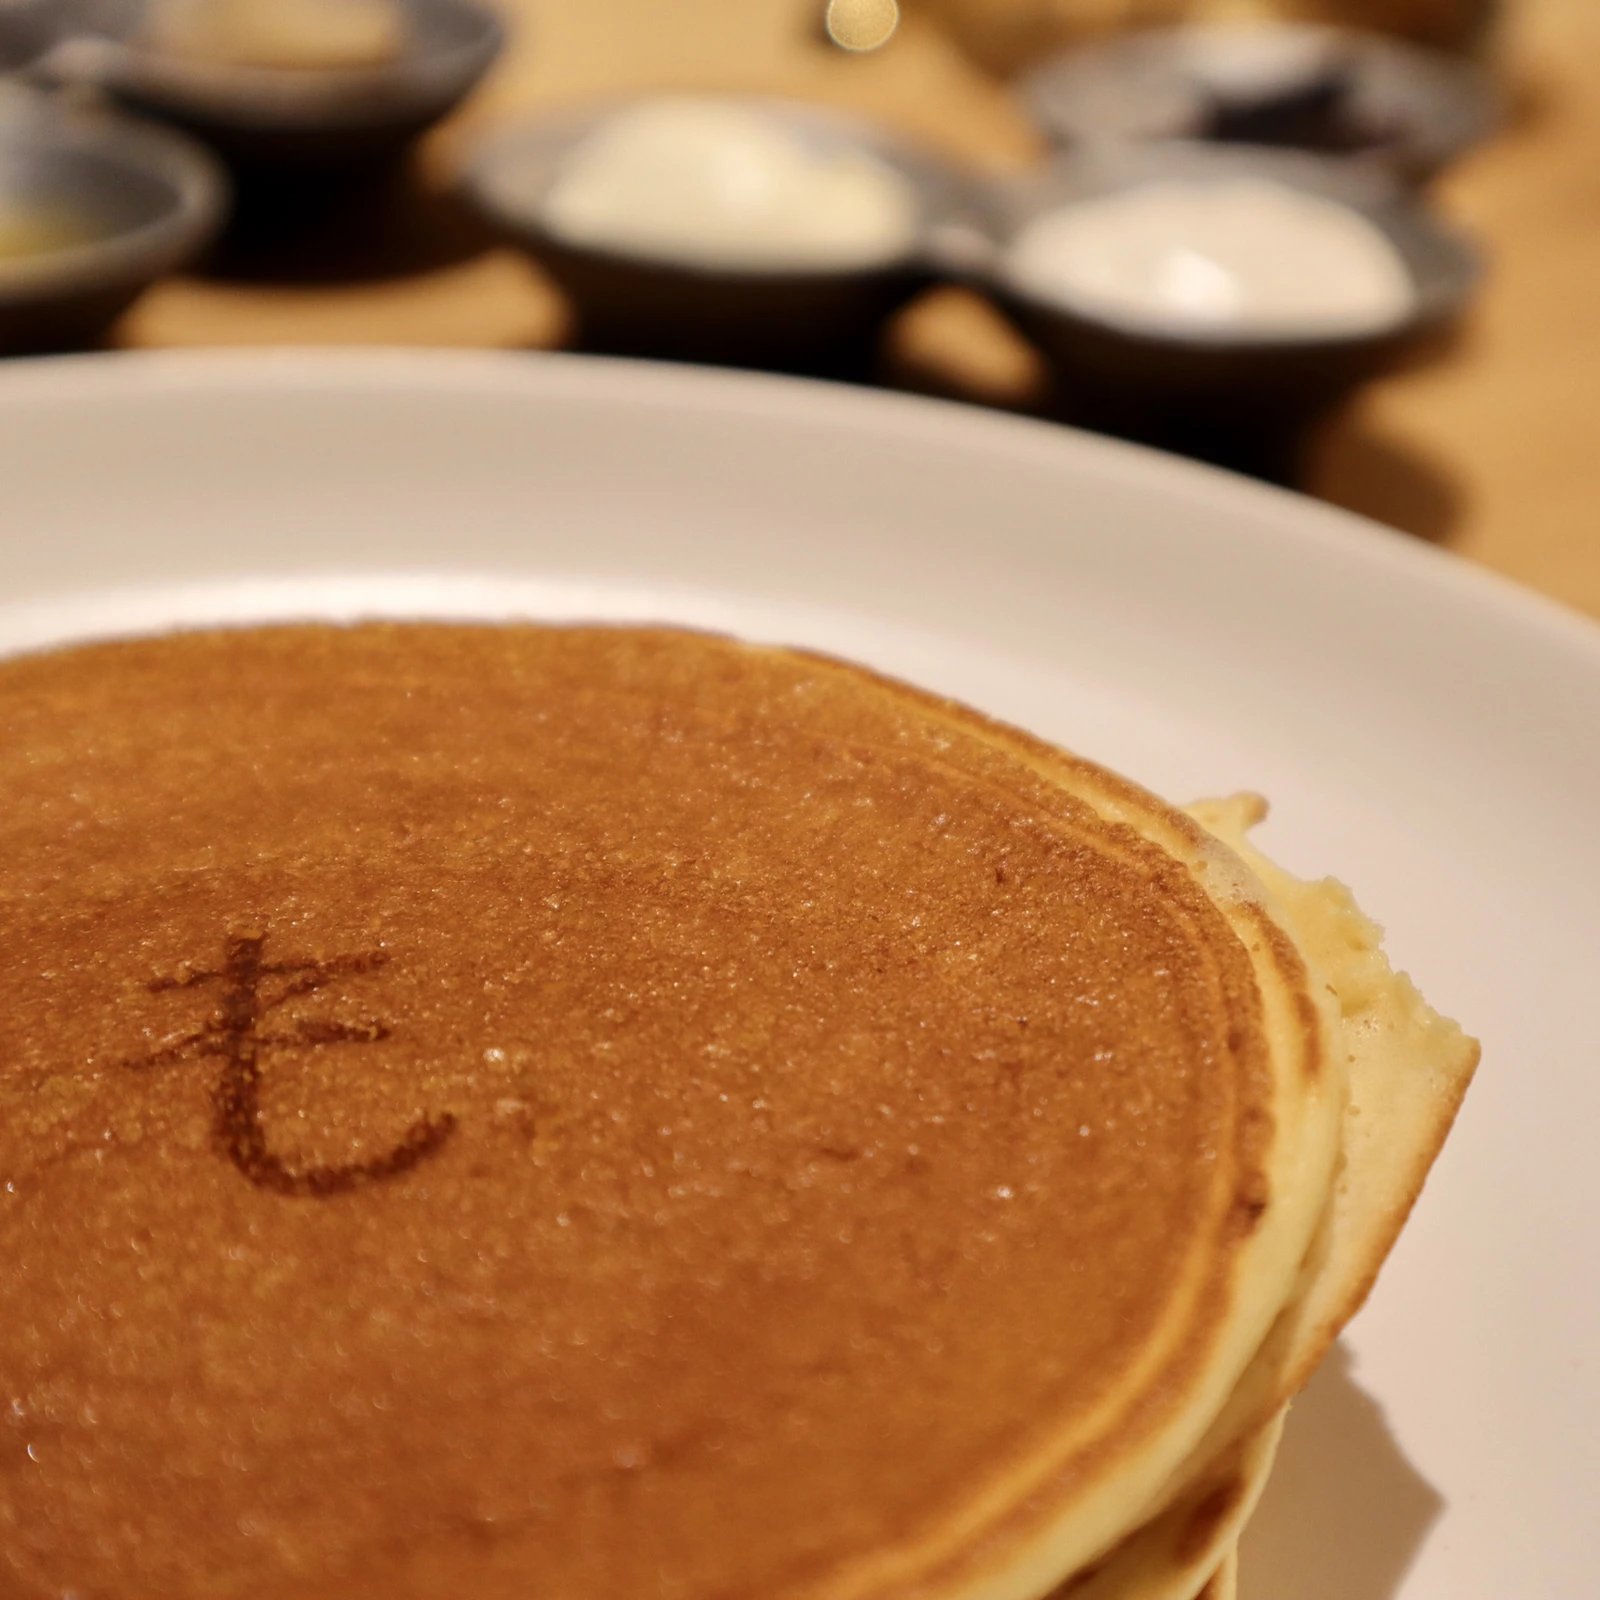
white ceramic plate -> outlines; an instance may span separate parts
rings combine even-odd
[[[751,376],[556,358],[369,355],[74,359],[0,371],[0,649],[186,621],[292,614],[430,613],[671,618],[832,649],[950,693],[1118,767],[1176,800],[1249,786],[1274,798],[1264,842],[1291,868],[1349,880],[1429,997],[1483,1038],[1485,1064],[1453,1137],[1372,1302],[1294,1413],[1278,1476],[1246,1546],[1246,1600],[1591,1600],[1600,1570],[1600,1249],[1600,1004],[1600,629],[1420,546],[1309,502],[1160,456],[1025,422],[919,401]]]

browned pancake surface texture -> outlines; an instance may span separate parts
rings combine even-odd
[[[1219,1241],[1230,1195],[1248,1189],[1266,1079],[1248,962],[1190,878],[931,702],[844,665],[668,630],[377,625],[239,630],[96,646],[0,664],[0,1594],[101,1597],[666,1597],[820,1596],[856,1562],[928,1536],[1050,1439],[1079,1428],[1087,1444],[1057,1486],[1093,1469],[1100,1407]],[[1114,1434],[1151,1427],[1223,1308],[1200,1293],[1182,1350]]]

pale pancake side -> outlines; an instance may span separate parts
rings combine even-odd
[[[1194,1600],[1238,1600],[1238,1552],[1235,1546]]]
[[[1431,1010],[1406,975],[1393,972],[1381,948],[1381,931],[1361,913],[1346,888],[1333,880],[1304,883],[1270,861],[1249,842],[1248,831],[1266,816],[1266,802],[1248,793],[1184,808],[1243,861],[1266,887],[1279,922],[1292,930],[1312,969],[1338,999],[1339,1037],[1350,1063],[1350,1099],[1344,1122],[1339,1173],[1293,1294],[1202,1443],[1163,1491],[1154,1528],[1189,1504],[1275,1405],[1280,1426],[1285,1404],[1304,1386],[1338,1333],[1364,1301],[1440,1150],[1478,1062],[1479,1048],[1454,1022]]]
[[[1393,971],[1381,947],[1381,930],[1362,914],[1346,887],[1332,879],[1306,883],[1281,869],[1252,845],[1246,833],[1267,814],[1261,797],[1246,794],[1189,806],[1190,813],[1247,863],[1268,889],[1316,972],[1337,999],[1349,1065],[1350,1097],[1344,1120],[1341,1164],[1325,1215],[1293,1295],[1203,1443],[1174,1482],[1182,1484],[1230,1440],[1258,1426],[1302,1389],[1346,1322],[1360,1309],[1421,1191],[1466,1093],[1480,1058],[1479,1043],[1429,1006],[1406,975]]]
[[[1266,1486],[1282,1435],[1285,1417],[1282,1412],[1259,1433],[1239,1442],[1212,1462],[1191,1486],[1151,1522],[1133,1533],[1093,1567],[1052,1591],[1047,1600],[1192,1600],[1204,1592],[1208,1577],[1229,1559]]]

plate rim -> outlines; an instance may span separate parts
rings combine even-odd
[[[1173,454],[1055,422],[935,397],[768,372],[556,351],[486,351],[385,346],[289,346],[98,352],[25,358],[0,365],[0,404],[28,394],[60,400],[167,391],[321,388],[393,389],[398,381],[414,392],[494,391],[666,405],[765,413],[765,420],[819,421],[834,426],[853,419],[903,435],[958,436],[992,454],[1056,455],[1104,478],[1138,481],[1173,495],[1251,510],[1277,524],[1274,533],[1358,570],[1369,581],[1399,576],[1480,613],[1485,620],[1563,648],[1600,680],[1600,619],[1452,550],[1310,496]]]

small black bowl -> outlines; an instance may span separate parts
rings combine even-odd
[[[504,29],[493,13],[471,0],[396,0],[406,20],[406,44],[394,61],[354,68],[277,68],[229,65],[161,51],[142,40],[142,28],[149,0],[57,0],[57,40],[33,66],[34,74],[106,90],[128,105],[182,126],[212,146],[241,177],[297,180],[320,176],[343,177],[387,164],[460,102],[482,77],[503,46]]]
[[[1061,157],[1030,177],[987,190],[980,244],[968,237],[950,265],[993,295],[1052,362],[1068,415],[1087,425],[1280,478],[1304,428],[1362,383],[1402,363],[1449,326],[1469,300],[1482,270],[1472,245],[1437,221],[1413,193],[1388,173],[1338,160],[1283,150],[1173,143],[1093,146]],[[1207,183],[1257,177],[1343,204],[1373,223],[1394,247],[1412,277],[1415,303],[1402,321],[1376,331],[1349,335],[1287,334],[1208,326],[1180,328],[1118,320],[1038,295],[1011,277],[1006,252],[1028,221],[1066,205],[1156,182]]]
[[[778,100],[722,98],[775,120],[817,149],[861,149],[887,163],[909,181],[918,199],[919,225],[910,249],[891,260],[850,268],[716,266],[573,243],[547,228],[539,214],[542,200],[565,158],[583,138],[631,102],[619,101],[590,106],[528,124],[490,143],[468,164],[467,195],[492,222],[531,252],[568,294],[576,308],[582,345],[597,350],[845,375],[865,375],[876,335],[885,319],[934,279],[930,259],[937,236],[972,205],[964,182],[934,157],[863,122],[821,108]]]
[[[1425,180],[1493,131],[1500,118],[1499,96],[1486,72],[1472,62],[1375,34],[1300,23],[1194,26],[1144,30],[1057,57],[1024,76],[1020,86],[1025,105],[1052,141],[1070,148],[1101,140],[1195,140],[1299,148],[1372,160],[1415,182]]]
[[[0,0],[0,73],[10,73],[26,69],[56,42],[60,34],[62,15],[62,0]]]
[[[228,206],[228,187],[223,173],[207,152],[182,135],[125,116],[64,105],[0,84],[0,194],[7,202],[71,218],[86,235],[83,241],[0,263],[0,351],[29,352],[68,348],[91,341],[153,281],[198,256],[220,228]]]

